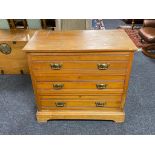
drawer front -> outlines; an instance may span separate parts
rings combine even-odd
[[[37,92],[40,94],[91,94],[95,93],[99,94],[106,93],[122,93],[123,91],[123,82],[104,82],[100,81],[102,82],[58,82],[37,82],[36,84],[37,88]]]
[[[111,108],[120,108],[121,106],[121,96],[119,95],[117,96],[80,96],[82,97],[78,96],[40,96],[40,100],[39,103],[42,110],[59,109],[79,109],[77,108],[84,109],[92,108],[96,109]]]
[[[125,80],[125,76],[123,75],[111,75],[95,74],[62,74],[64,75],[59,74],[55,75],[57,74],[45,74],[47,75],[40,74],[36,74],[34,71],[33,74],[35,78],[36,81],[70,81],[68,82],[75,81],[87,81],[92,80],[90,81],[106,80],[115,80],[113,81],[121,80]]]
[[[124,81],[105,81],[89,82],[67,82],[61,81],[63,82],[38,82],[36,83],[37,89],[45,89],[49,90],[54,89],[54,90],[69,89],[97,89],[101,90],[106,89],[123,89],[124,83]]]
[[[55,73],[59,73],[59,71],[63,72],[67,72],[71,71],[73,72],[77,70],[77,71],[81,70],[81,71],[83,70],[87,72],[89,71],[93,72],[92,71],[100,72],[99,71],[105,72],[111,70],[126,70],[128,62],[126,61],[73,61],[75,62],[71,61],[36,61],[31,64],[32,65],[32,69],[38,71],[43,72],[43,71],[48,73],[50,72]]]
[[[49,74],[75,74],[79,73],[86,74],[91,73],[98,74],[96,73],[103,74],[120,75],[124,75],[126,74],[128,62],[126,61],[73,61],[75,62],[71,61],[36,61],[31,63],[32,69],[33,72],[38,75]]]
[[[38,75],[49,74],[75,74],[79,73],[86,74],[91,73],[95,74],[98,73],[103,74],[120,75],[124,75],[126,74],[129,57],[129,52],[122,54],[124,52],[106,52],[103,54],[102,52],[101,54],[97,53],[93,54],[91,53],[85,54],[87,53],[78,53],[80,54],[74,53],[75,54],[69,53],[65,54],[61,53],[56,53],[50,54],[46,53],[43,55],[39,54],[41,55],[35,54],[36,55],[31,54],[30,57],[31,63],[31,67],[33,72]]]

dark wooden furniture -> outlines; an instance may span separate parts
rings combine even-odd
[[[43,29],[49,29],[54,30],[54,29],[56,26],[56,20],[54,19],[41,19],[41,24]]]
[[[28,25],[27,24],[27,20],[25,19],[8,19],[8,24],[9,22],[10,29],[27,29]]]
[[[143,24],[144,19],[123,19],[123,21],[127,24],[131,24],[132,30],[135,26],[135,24]]]
[[[151,58],[155,58],[155,52],[153,52],[151,51],[153,50],[155,51],[155,20],[144,20],[143,26],[139,31],[139,35],[141,36],[143,45],[142,50],[143,53],[147,56]]]
[[[125,117],[124,108],[130,75],[134,51],[137,49],[126,33],[122,30],[107,30],[103,31],[99,30],[69,31],[62,32],[50,31],[43,31],[43,30],[35,33],[33,37],[23,49],[27,54],[29,67],[33,85],[38,111],[36,115],[38,122],[45,122],[51,119],[68,119],[113,120],[116,122],[123,122]]]

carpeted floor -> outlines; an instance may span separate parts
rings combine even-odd
[[[129,87],[128,96],[126,102],[126,109],[125,107],[126,115],[126,119],[125,123],[117,124],[111,121],[50,121],[47,123],[40,124],[36,122],[35,115],[36,110],[33,92],[31,82],[29,75],[1,75],[0,78],[0,134],[53,134],[61,135],[68,134],[66,135],[79,134],[86,135],[93,134],[91,135],[107,134],[111,135],[118,134],[124,135],[125,134],[155,134],[155,71],[155,59],[151,59],[146,57],[140,52],[136,52],[135,55],[131,77]]]

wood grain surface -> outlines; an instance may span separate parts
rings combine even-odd
[[[123,30],[108,30],[98,31],[69,31],[63,32],[37,31],[35,34],[23,50],[27,52],[28,58],[28,62],[36,100],[38,111],[36,115],[38,122],[45,122],[52,119],[83,119],[112,120],[116,122],[124,122],[125,117],[124,108],[131,69],[131,65],[133,60],[133,55],[136,48],[135,46],[127,35]],[[98,67],[101,65],[106,66],[103,70]],[[53,65],[60,66],[54,69]],[[97,87],[98,84],[102,87]]]
[[[65,31],[61,32],[55,31],[48,31],[40,30],[35,33],[35,34],[31,39],[31,41],[25,46],[23,50],[30,52],[40,51],[43,52],[51,52],[55,51],[60,52],[65,52],[72,51],[76,52],[83,51],[87,52],[94,51],[115,51],[133,51],[137,50],[137,48],[128,36],[124,30],[86,30]]]

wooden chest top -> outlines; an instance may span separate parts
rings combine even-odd
[[[84,51],[133,51],[138,50],[134,44],[128,36],[124,30],[92,30],[72,31],[64,31],[59,32],[47,30],[38,30],[34,35],[28,43],[24,48],[23,50],[27,51],[28,52],[34,52],[40,50],[38,51],[45,52],[62,52],[75,51],[73,52]]]
[[[19,30],[0,30],[0,42],[9,41],[29,41],[33,34],[34,34],[35,30],[25,30],[21,29]]]

